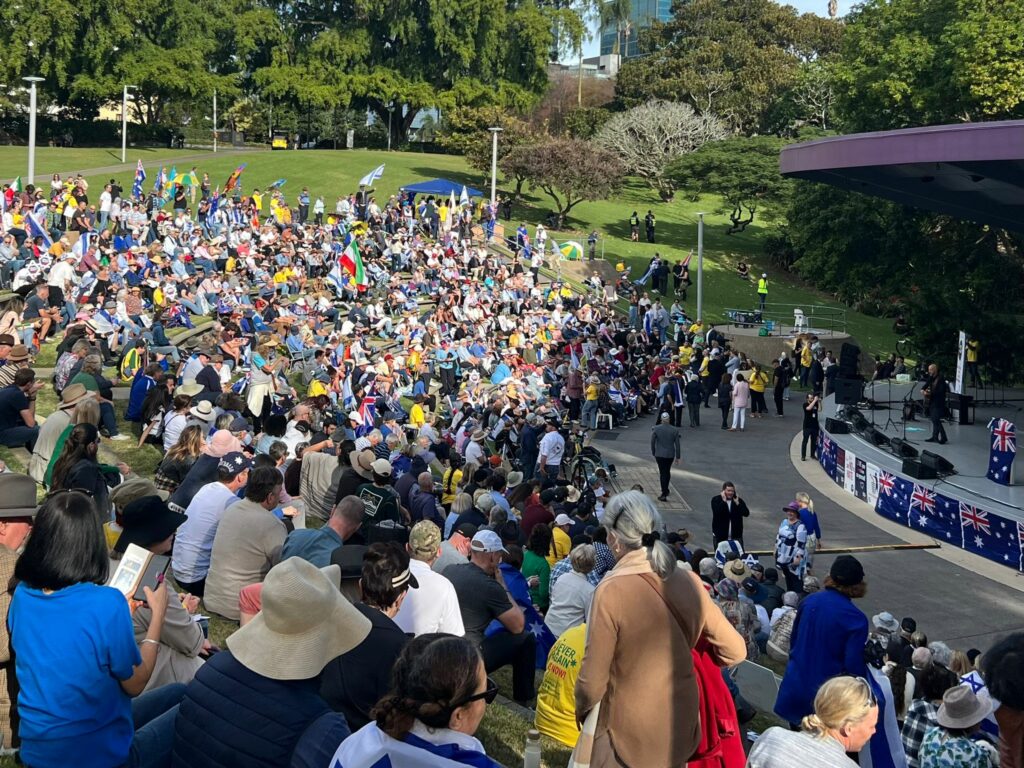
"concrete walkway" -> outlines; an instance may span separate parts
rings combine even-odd
[[[702,410],[704,424],[698,429],[683,428],[683,465],[673,471],[673,492],[668,503],[661,506],[669,528],[686,527],[693,535],[693,544],[711,549],[710,498],[720,491],[722,481],[732,480],[752,511],[743,532],[747,550],[772,550],[784,504],[792,500],[796,491],[805,490],[812,496],[821,523],[824,547],[836,547],[928,542],[932,539],[883,520],[866,504],[837,487],[812,460],[799,461],[799,441],[793,439],[800,426],[797,401],[803,394],[794,390],[790,416],[748,420],[745,433],[720,430],[720,411],[716,408]],[[867,573],[868,595],[857,604],[869,617],[885,609],[898,617],[913,616],[930,640],[942,640],[963,651],[973,646],[984,650],[1008,632],[1024,630],[1024,579],[1014,571],[952,547],[935,550],[885,551],[857,554]],[[651,497],[658,495],[657,469],[650,452],[651,418],[632,422],[611,441],[603,438],[611,433],[598,433],[593,443],[617,468],[620,488],[639,481]],[[826,574],[833,558],[823,554],[815,559],[814,572],[821,577]],[[762,562],[770,563],[771,557],[761,556]]]

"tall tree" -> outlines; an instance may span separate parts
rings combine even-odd
[[[649,55],[627,61],[618,75],[617,94],[623,105],[632,106],[656,99],[687,102],[700,112],[710,112],[724,119],[737,132],[757,132],[771,107],[798,81],[800,64],[835,51],[838,46],[842,28],[839,23],[810,14],[799,15],[794,8],[767,0],[692,0],[676,4],[674,19],[641,34],[641,46]]]
[[[596,0],[600,3],[598,12],[601,28],[615,28],[616,35],[612,51],[612,55],[619,55],[623,53],[621,46],[628,45],[628,36],[630,32],[630,18],[632,11],[632,0]],[[623,43],[624,34],[627,42]]]
[[[782,218],[792,182],[779,175],[778,158],[785,141],[772,137],[734,137],[726,140],[707,143],[695,151],[677,158],[669,167],[665,174],[681,189],[694,188],[720,197],[717,211],[729,216],[731,224],[727,231],[731,234],[745,230],[760,212],[762,219],[770,221]]]
[[[853,130],[877,130],[938,123],[1024,117],[1024,1],[979,2],[975,0],[867,0],[848,15],[844,42],[835,69],[840,112],[846,124]]]
[[[642,178],[658,193],[663,201],[672,201],[675,191],[675,183],[665,173],[667,167],[673,160],[702,146],[708,142],[724,139],[728,133],[724,124],[713,115],[697,113],[689,104],[655,101],[612,116],[594,138],[594,143],[613,151],[622,161],[628,173]]]
[[[522,173],[529,184],[549,197],[555,205],[557,228],[561,228],[570,211],[582,201],[606,199],[618,189],[624,177],[624,170],[617,157],[612,152],[589,143],[573,139],[549,139],[533,144],[524,144],[513,149],[502,161],[502,169],[509,173]]]

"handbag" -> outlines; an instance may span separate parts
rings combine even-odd
[[[579,736],[568,763],[567,768],[589,768],[591,762],[601,704],[599,701],[589,712],[584,722]]]

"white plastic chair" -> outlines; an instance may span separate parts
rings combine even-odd
[[[794,332],[802,332],[807,330],[806,316],[802,310],[798,308],[794,310]]]
[[[609,430],[613,430],[613,418],[612,414],[605,412],[599,412],[596,417],[595,422],[596,428],[601,429],[601,425],[603,421],[606,422],[607,426],[602,428]]]

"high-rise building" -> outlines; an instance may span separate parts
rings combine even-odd
[[[640,53],[638,42],[639,32],[650,27],[655,21],[666,22],[672,18],[671,6],[673,0],[632,0],[629,22],[624,29],[618,29],[613,25],[600,27],[600,55],[611,55],[616,49],[616,38],[618,35],[619,51],[623,59],[634,57]]]

